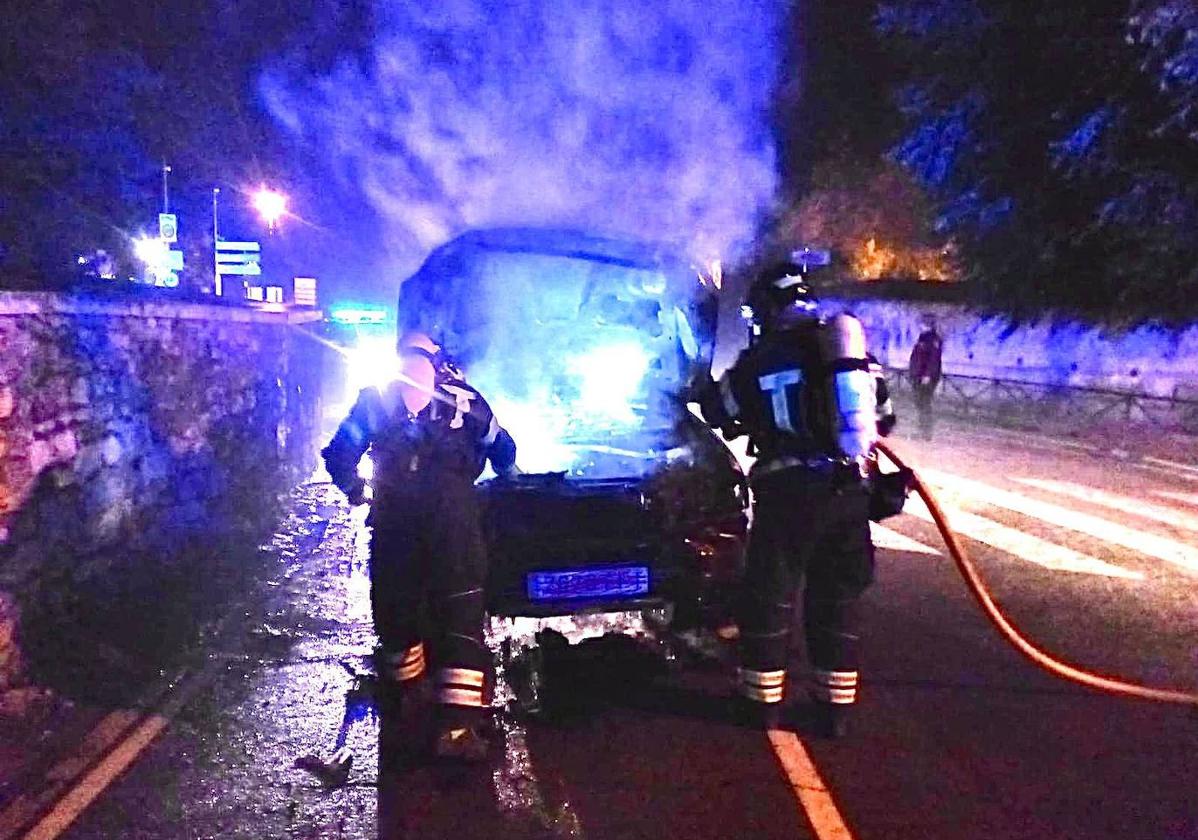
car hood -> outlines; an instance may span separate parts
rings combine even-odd
[[[680,454],[678,428],[684,408],[679,397],[695,379],[709,371],[715,332],[715,297],[689,265],[661,247],[560,230],[504,229],[471,232],[434,251],[417,273],[401,286],[398,314],[401,327],[428,331],[465,369],[472,384],[479,389],[517,441],[519,467],[530,472],[558,471],[594,478],[647,474]]]

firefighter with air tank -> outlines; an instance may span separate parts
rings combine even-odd
[[[815,729],[831,738],[845,735],[847,716],[858,696],[859,598],[874,578],[874,554],[869,525],[869,471],[875,440],[893,426],[894,418],[879,367],[867,353],[862,323],[848,313],[822,320],[798,265],[785,263],[772,266],[758,276],[747,301],[753,317],[754,340],[717,382],[710,382],[699,400],[705,419],[730,437],[748,434],[755,461],[748,475],[754,498],[754,515],[738,622],[741,636],[736,702],[741,715],[765,727],[779,726],[786,687],[791,622],[799,577],[805,577],[802,612],[812,679]]]
[[[486,757],[487,743],[482,728],[487,683],[492,680],[491,655],[483,643],[484,593],[487,567],[480,506],[474,485],[488,459],[498,475],[515,471],[516,444],[498,422],[486,401],[441,354],[439,346],[423,332],[404,332],[399,341],[399,376],[382,387],[365,389],[322,454],[333,481],[355,505],[367,501],[367,486],[358,473],[359,460],[370,449],[374,464],[370,569],[373,620],[380,643],[379,674],[407,703],[432,661],[434,690],[439,712],[431,748],[436,757],[477,761]]]

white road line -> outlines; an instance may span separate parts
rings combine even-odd
[[[1012,555],[1020,559],[1051,570],[1098,575],[1133,580],[1143,580],[1142,574],[1039,538],[981,516],[942,504],[949,522],[953,529],[964,536]],[[929,522],[934,520],[921,500],[914,499],[909,501],[905,509],[907,513]]]
[[[1136,462],[1132,465],[1143,470],[1151,471],[1155,474],[1167,476],[1174,479],[1179,479],[1184,481],[1198,483],[1198,474],[1190,474],[1186,472],[1180,472],[1176,469],[1142,462]]]
[[[829,791],[802,742],[793,732],[773,729],[768,732],[769,740],[790,782],[799,801],[819,840],[853,840],[853,836],[846,825]]]
[[[982,432],[975,432],[987,437],[994,436],[1003,436],[1022,444],[1035,443],[1043,448],[1056,449],[1067,449],[1092,453],[1101,453],[1107,451],[1096,445],[1046,436],[1032,432],[1016,432],[999,428],[990,428]]]
[[[1149,463],[1159,465],[1167,468],[1179,470],[1192,474],[1198,475],[1198,465],[1180,462],[1149,456],[1145,456],[1143,460]]]
[[[1159,491],[1154,491],[1156,495],[1186,504],[1198,507],[1198,494],[1185,493],[1172,491]]]
[[[1044,490],[1153,520],[1185,530],[1198,531],[1198,517],[1166,507],[1152,504],[1140,498],[1111,493],[1072,482],[1022,477],[1014,479],[1018,482]]]
[[[871,522],[871,534],[873,542],[876,548],[912,553],[925,554],[935,556],[942,556],[942,552],[898,532],[877,523]]]
[[[934,484],[984,504],[1000,507],[1039,519],[1047,523],[1070,529],[1090,536],[1172,564],[1191,572],[1198,572],[1198,548],[1170,539],[1120,525],[1111,521],[1031,498],[980,482],[959,477],[933,469],[925,469],[920,473]]]

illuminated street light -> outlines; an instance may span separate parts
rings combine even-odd
[[[262,187],[252,196],[253,205],[273,233],[278,222],[287,212],[287,200],[286,196],[276,191]]]
[[[148,277],[152,279],[154,285],[175,288],[179,281],[176,272],[183,267],[181,251],[172,251],[169,242],[159,237],[150,237],[143,234],[132,242],[135,256],[145,264]]]
[[[144,235],[133,241],[134,252],[138,259],[145,263],[150,272],[156,276],[165,270],[169,248],[169,244],[157,237],[152,238]]]

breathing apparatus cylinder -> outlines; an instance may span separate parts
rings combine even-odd
[[[860,321],[851,315],[839,314],[826,321],[820,330],[819,343],[822,360],[830,372],[828,408],[830,425],[839,448],[843,455],[855,460],[867,457],[877,439],[876,398],[874,378],[869,371],[864,329]]]

